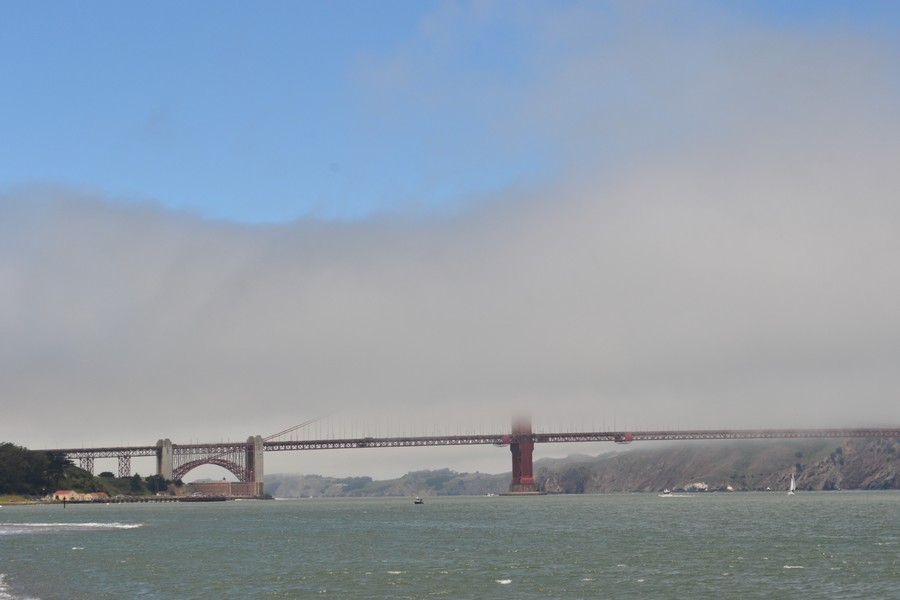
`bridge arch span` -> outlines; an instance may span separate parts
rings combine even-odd
[[[183,464],[173,470],[173,479],[183,479],[187,473],[196,468],[205,465],[214,465],[222,467],[237,477],[238,481],[243,482],[253,482],[253,475],[245,467],[233,461],[220,457],[213,456],[196,459]]]

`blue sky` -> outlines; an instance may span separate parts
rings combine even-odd
[[[7,4],[4,10],[2,71],[7,82],[0,131],[6,141],[2,157],[2,186],[47,182],[92,188],[115,197],[146,199],[209,216],[249,221],[277,221],[312,214],[328,217],[359,216],[396,203],[440,204],[456,195],[501,185],[535,167],[527,151],[508,158],[490,152],[489,166],[472,156],[460,156],[461,146],[482,145],[483,115],[462,110],[439,115],[425,107],[409,110],[415,98],[376,98],[378,82],[368,81],[394,54],[423,46],[416,31],[436,5],[414,2],[276,2],[257,5],[200,2],[143,5],[40,3]],[[465,49],[463,55],[434,58],[450,78],[465,68],[505,74],[516,58],[503,48],[507,34],[485,41],[502,23],[477,37],[482,48]]]
[[[900,169],[900,4],[889,2],[391,2],[0,3],[0,397],[5,399],[0,439],[36,448],[247,439],[328,414],[341,421],[326,428],[372,435],[503,430],[516,410],[531,411],[538,429],[897,426],[900,388],[900,265]],[[267,470],[395,477],[415,468],[508,471],[508,451],[479,448],[380,453],[273,456]],[[538,457],[608,449],[541,448]]]
[[[769,28],[794,30],[803,35],[842,30],[861,35],[896,37],[898,8],[892,3],[841,2],[665,3],[600,2],[508,3],[392,2],[213,2],[130,4],[114,3],[5,2],[0,27],[0,74],[4,80],[0,129],[0,188],[49,183],[92,190],[113,199],[150,201],[209,217],[251,222],[277,222],[301,217],[358,218],[374,213],[455,210],[473,198],[511,185],[539,183],[563,176],[571,166],[554,132],[510,117],[518,101],[568,59],[583,53],[585,43],[614,45],[634,27],[626,21],[643,21],[666,37],[680,31],[703,38]],[[613,106],[647,90],[635,89],[628,73],[618,73],[603,90],[585,95],[585,101]],[[641,140],[595,140],[585,151],[609,155],[610,163],[643,147]],[[561,34],[546,26],[565,23],[567,15],[585,14],[586,30]]]

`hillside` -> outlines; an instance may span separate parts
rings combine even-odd
[[[634,448],[626,452],[589,459],[542,461],[536,462],[535,477],[544,490],[553,493],[649,492],[665,489],[755,490],[786,489],[792,472],[796,474],[799,488],[805,490],[862,489],[900,489],[900,439],[874,439],[832,440],[760,440],[725,443],[717,442],[678,443],[655,448]]]
[[[379,481],[366,477],[334,478],[317,475],[266,475],[265,492],[274,497],[284,498],[389,496],[458,495],[483,495],[504,491],[508,488],[510,476],[506,474],[492,475],[477,473],[459,473],[446,469],[441,470],[411,472],[398,479]]]
[[[134,496],[152,495],[168,487],[168,483],[172,483],[176,488],[182,486],[181,482],[167,482],[157,475],[144,478],[137,474],[130,477],[119,478],[108,472],[95,476],[89,472],[76,466],[62,456],[47,451],[34,451],[9,443],[0,443],[0,497],[6,498],[7,503],[9,498],[26,499],[44,498],[58,489],[71,489],[80,492],[104,492],[111,496],[123,495]]]
[[[539,488],[550,493],[589,493],[648,492],[664,490],[786,490],[791,473],[795,472],[800,490],[869,489],[900,489],[900,439],[829,440],[765,440],[730,442],[682,442],[653,447],[634,446],[625,451],[595,456],[574,456],[564,459],[542,459],[535,462],[535,478]],[[445,470],[412,472],[396,480],[375,481],[368,477],[332,478],[319,475],[271,475],[266,478],[266,492],[277,497],[340,497],[442,495],[480,495],[505,492],[508,487],[510,474],[459,473]]]

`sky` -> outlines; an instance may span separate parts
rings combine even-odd
[[[390,2],[57,3],[5,1],[0,10],[0,439],[31,448],[234,441],[321,419],[295,435],[425,435],[506,431],[514,414],[530,413],[538,430],[897,426],[900,422],[900,169],[900,8],[893,2]],[[497,473],[510,469],[509,451],[489,447],[266,453],[266,471],[390,477],[430,467]],[[537,447],[535,458],[608,451],[604,445],[566,445]]]

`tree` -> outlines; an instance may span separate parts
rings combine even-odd
[[[153,492],[158,492],[167,490],[167,482],[162,476],[158,475],[150,475],[145,480],[145,484],[148,489]]]
[[[47,459],[46,478],[53,483],[53,487],[59,487],[59,483],[65,476],[65,471],[68,466],[73,466],[73,463],[62,454],[50,452],[46,452]]]
[[[61,457],[45,452],[31,451],[23,447],[17,446],[11,443],[2,443],[0,447],[0,492],[29,495],[36,495],[44,492],[46,487],[54,485],[62,476],[62,470],[68,462]]]

